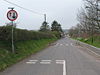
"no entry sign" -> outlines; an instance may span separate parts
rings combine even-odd
[[[10,10],[9,12],[8,10],[7,17],[10,21],[15,21],[18,17],[18,13],[14,10]]]

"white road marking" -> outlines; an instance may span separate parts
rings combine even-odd
[[[58,43],[54,46],[58,46],[60,44]]]
[[[65,45],[68,46],[68,44]]]
[[[100,57],[100,55],[93,51],[87,48],[89,51]]]
[[[51,64],[51,60],[41,60],[40,64]]]
[[[26,64],[36,64],[36,62],[26,62]]]
[[[56,64],[63,64],[63,75],[66,75],[66,61],[64,60],[56,60]]]
[[[64,60],[56,60],[56,64],[62,64],[63,66],[63,75],[66,75],[66,61]],[[40,64],[51,64],[52,61],[50,60],[41,60]],[[30,61],[25,63],[27,64],[36,64],[38,60],[29,60]]]
[[[51,62],[40,62],[40,64],[51,64]]]
[[[63,44],[60,44],[61,47]]]
[[[58,45],[59,45],[59,43],[55,44]]]
[[[63,66],[63,75],[66,75],[66,61],[64,59]]]
[[[60,43],[62,44],[58,43],[55,45],[55,47],[60,46],[68,46],[68,44],[64,44]]]
[[[72,42],[71,45],[72,46],[74,46]]]
[[[30,61],[26,62],[26,64],[36,64],[38,60],[28,60]]]

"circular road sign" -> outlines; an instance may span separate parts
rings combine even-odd
[[[18,17],[18,13],[14,10],[10,10],[9,12],[8,10],[7,17],[10,21],[15,21]]]

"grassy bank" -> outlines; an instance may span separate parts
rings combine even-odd
[[[11,53],[8,49],[10,48],[8,44],[6,42],[6,45],[4,41],[4,44],[2,41],[0,44],[1,48],[0,46],[0,71],[1,71],[10,66],[13,64],[14,64],[23,59],[26,57],[27,57],[42,50],[43,48],[47,47],[48,44],[55,41],[56,40],[58,39],[54,38],[52,39],[46,39],[36,40],[24,41],[16,42],[15,46],[16,48],[16,53],[15,54]]]
[[[94,42],[92,44],[92,38],[91,37],[89,38],[84,39],[82,38],[74,38],[80,41],[94,46],[100,48],[100,36],[96,36],[93,38]]]

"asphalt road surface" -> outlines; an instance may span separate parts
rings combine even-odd
[[[58,41],[54,44],[42,51],[18,63],[7,69],[3,72],[0,73],[0,75],[100,75],[100,61],[94,58],[94,57],[83,51],[79,48],[76,45],[75,47],[74,41],[68,38],[64,38]]]

